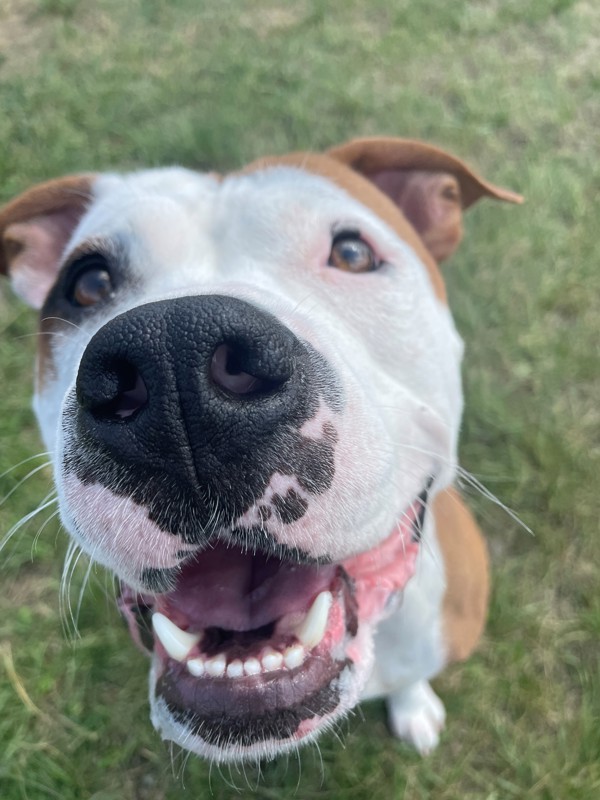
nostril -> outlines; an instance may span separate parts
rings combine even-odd
[[[130,418],[146,405],[148,400],[148,393],[147,388],[141,375],[135,366],[124,360],[116,360],[111,363],[96,386],[96,392],[92,389],[87,395],[83,404],[98,420],[125,420]]]
[[[141,375],[135,368],[131,367],[131,370],[124,373],[124,379],[120,388],[120,392],[110,405],[109,413],[120,419],[126,419],[131,417],[139,410],[145,406],[148,400],[148,395],[147,388],[143,380]]]
[[[248,395],[265,394],[279,387],[283,381],[281,379],[261,376],[256,375],[244,368],[245,357],[243,350],[228,344],[220,344],[213,353],[210,366],[210,377],[216,385],[232,394],[239,395]]]

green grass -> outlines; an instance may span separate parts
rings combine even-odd
[[[0,5],[0,199],[7,199],[33,182],[65,172],[179,163],[194,167],[233,168],[262,153],[327,146],[355,135],[386,133],[429,139],[470,160],[487,178],[526,194],[526,206],[511,209],[484,202],[469,214],[465,242],[446,271],[456,321],[467,343],[462,462],[536,531],[532,538],[495,505],[469,490],[469,499],[487,533],[493,559],[494,587],[488,631],[476,656],[463,666],[452,668],[435,684],[449,711],[449,726],[438,751],[425,761],[388,737],[382,703],[365,704],[335,735],[294,757],[243,772],[213,769],[166,749],[147,721],[146,662],[131,648],[99,571],[82,597],[77,643],[64,637],[58,590],[66,537],[52,520],[35,538],[49,511],[24,526],[2,553],[0,609],[0,796],[1,800],[246,797],[386,800],[390,798],[588,800],[600,797],[600,584],[598,546],[600,450],[600,279],[597,228],[600,164],[598,155],[600,7],[588,0],[455,0],[446,4],[432,0],[346,0],[263,3],[226,0],[15,0]],[[3,287],[0,293],[0,473],[41,450],[29,405],[35,319]],[[51,476],[45,470],[26,480],[0,509],[0,531],[6,531],[49,492]],[[0,479],[0,497],[9,492],[42,459],[24,464]],[[83,570],[74,577],[73,602],[77,606]]]

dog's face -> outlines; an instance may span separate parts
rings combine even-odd
[[[414,571],[422,526],[428,526],[427,499],[453,480],[462,401],[459,376],[462,347],[449,314],[436,262],[451,253],[460,238],[460,210],[484,194],[515,199],[476,178],[463,164],[433,148],[397,140],[365,140],[337,148],[327,156],[299,155],[259,162],[227,178],[174,169],[64,179],[32,190],[0,213],[4,270],[10,273],[16,290],[42,313],[35,407],[46,445],[53,456],[62,522],[80,547],[121,579],[120,606],[135,641],[152,654],[150,696],[153,721],[164,737],[215,760],[269,757],[312,737],[357,702],[373,662],[372,630]]]

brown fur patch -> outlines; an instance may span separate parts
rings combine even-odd
[[[45,182],[31,188],[0,209],[0,273],[10,274],[14,264],[18,265],[26,244],[22,239],[16,239],[8,233],[13,225],[12,230],[22,231],[24,226],[36,220],[62,216],[64,222],[55,226],[57,241],[53,252],[48,253],[49,262],[48,270],[58,273],[60,256],[69,233],[85,210],[90,201],[94,175],[85,174],[66,177]],[[54,318],[45,319],[41,317],[40,322],[36,378],[38,391],[53,373],[52,352],[52,341],[66,326]]]
[[[465,660],[474,649],[482,633],[486,619],[489,593],[489,571],[487,549],[479,528],[457,491],[450,489],[438,495],[433,502],[438,539],[444,560],[447,584],[443,610],[443,627],[449,662]]]
[[[7,243],[4,239],[4,233],[11,224],[27,222],[37,217],[57,214],[63,211],[78,211],[83,213],[90,200],[92,183],[94,179],[93,174],[82,174],[51,180],[34,186],[0,209],[0,242],[4,243],[0,250],[0,274],[9,274],[11,261],[18,255],[19,249],[17,244],[11,240]]]
[[[512,203],[523,203],[523,198],[515,192],[499,187],[482,179],[463,161],[441,149],[417,140],[400,139],[395,137],[370,137],[356,139],[328,150],[328,154],[367,176],[385,170],[423,170],[429,172],[445,172],[454,175],[459,183],[463,209],[466,209],[483,196]]]

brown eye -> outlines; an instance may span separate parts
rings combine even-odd
[[[100,256],[94,256],[83,259],[67,293],[67,298],[71,304],[81,307],[90,307],[101,303],[113,297],[114,290],[112,279],[105,260]]]
[[[334,237],[328,263],[329,265],[348,272],[359,273],[376,270],[380,265],[371,247],[355,232],[342,232]]]

